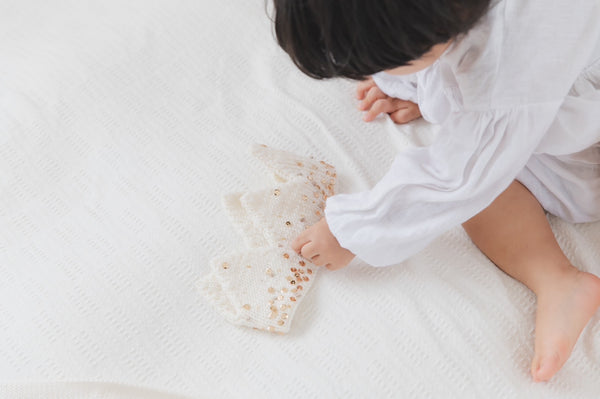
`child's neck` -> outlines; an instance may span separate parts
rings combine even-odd
[[[449,41],[435,45],[431,48],[429,52],[425,53],[421,58],[412,61],[407,65],[387,70],[385,72],[392,75],[405,75],[415,73],[424,69],[428,67],[438,60],[448,48],[452,44],[453,40],[449,40]]]

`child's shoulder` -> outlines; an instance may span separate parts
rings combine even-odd
[[[492,2],[490,10],[472,30],[457,39],[456,43],[445,58],[452,68],[466,105],[480,106],[486,104],[499,107],[555,100],[565,96],[576,78],[586,65],[590,56],[585,49],[593,49],[600,33],[600,3],[596,0],[575,0],[576,5],[571,2],[559,4],[542,0],[497,0]]]

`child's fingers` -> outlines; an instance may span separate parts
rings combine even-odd
[[[364,99],[359,105],[359,110],[369,110],[373,105],[376,101],[387,98],[388,96],[380,90],[377,86],[372,86],[367,93]]]
[[[304,232],[303,232],[291,243],[291,247],[293,251],[299,254],[300,254],[302,248],[310,241],[306,236]]]
[[[325,264],[325,262],[320,255],[317,255],[311,259],[311,263],[312,263],[317,266],[324,266]]]
[[[368,90],[375,85],[375,84],[372,78],[367,78],[369,79],[364,80],[359,83],[358,83],[356,91],[356,98],[359,100],[363,100]]]
[[[302,246],[302,247],[300,251],[301,256],[307,259],[312,260],[314,257],[319,255],[316,246],[313,242],[309,242]]]
[[[397,110],[392,100],[388,98],[389,99],[380,99],[374,102],[372,106],[368,112],[364,115],[363,120],[369,122],[375,119],[379,114],[384,113],[389,113],[393,112]]]
[[[395,123],[400,124],[404,124],[416,119],[420,117],[421,115],[419,108],[415,105],[414,107],[403,108],[391,113],[390,112],[390,117]]]

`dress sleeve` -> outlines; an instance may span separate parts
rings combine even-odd
[[[512,108],[477,111],[464,111],[451,115],[441,128],[437,140],[428,147],[412,148],[399,154],[386,174],[371,190],[352,194],[341,194],[330,197],[327,201],[325,212],[327,223],[340,245],[354,253],[357,257],[374,266],[387,266],[401,262],[427,246],[433,239],[474,216],[484,209],[509,186],[527,162],[552,122],[561,102],[549,102]]]
[[[391,75],[384,72],[379,72],[372,76],[374,81],[381,90],[388,96],[416,103],[418,103],[417,77],[416,74],[404,75]]]

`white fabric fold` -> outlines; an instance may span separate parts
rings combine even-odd
[[[6,383],[0,384],[0,397],[14,399],[37,399],[41,398],[48,399],[191,399],[191,397],[168,392],[130,385],[116,383],[96,381],[61,381],[59,382],[22,382]],[[208,395],[206,396],[195,396],[193,397],[199,399],[212,397]]]

